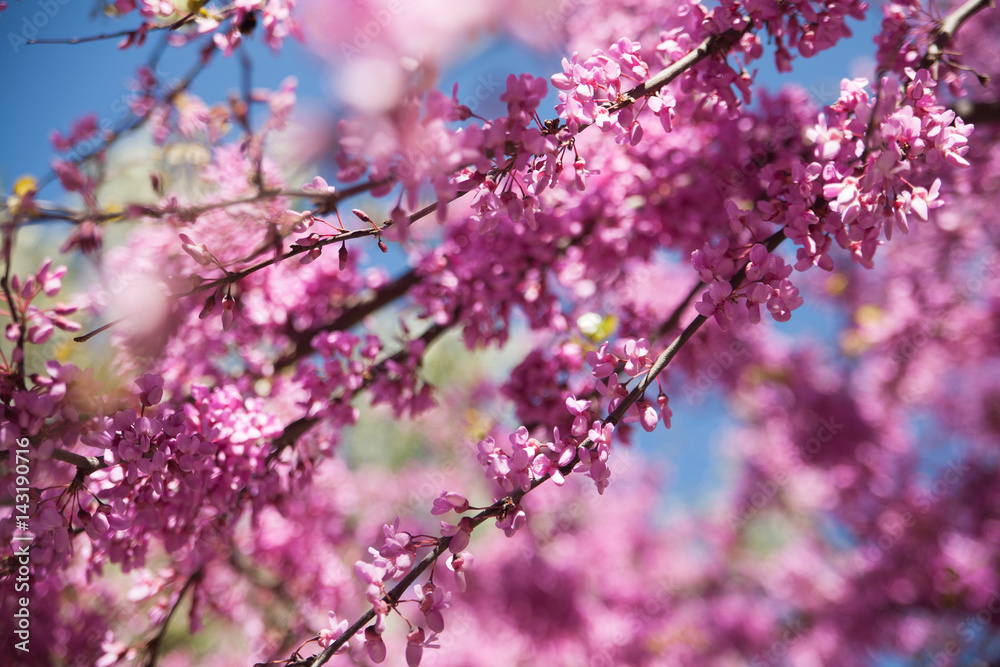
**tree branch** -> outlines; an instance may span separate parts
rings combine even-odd
[[[115,130],[97,147],[73,160],[73,164],[81,164],[104,152],[125,134],[142,126],[148,121],[152,114],[148,113],[140,117],[133,114],[132,120],[125,123]],[[208,65],[209,57],[215,50],[214,44],[210,41],[206,43],[205,55],[199,59],[188,71],[184,78],[169,90],[162,100],[162,104],[169,104],[192,84],[194,80]],[[39,181],[39,188],[54,182],[57,178],[54,171],[50,171],[46,176]]]
[[[171,620],[188,590],[199,582],[203,574],[202,568],[198,568],[186,581],[178,595],[176,600],[163,620],[159,630],[155,636],[148,642],[147,646],[149,654],[144,667],[155,667],[158,660],[159,651]]]
[[[616,111],[641,99],[655,94],[686,71],[704,59],[714,54],[728,51],[746,32],[750,31],[752,24],[748,22],[747,26],[741,30],[731,28],[721,33],[713,35],[705,39],[694,49],[643,83],[638,85],[623,94],[623,99],[609,107],[610,112]]]
[[[295,348],[276,360],[274,367],[276,371],[283,369],[312,352],[312,339],[319,333],[331,331],[344,331],[359,323],[366,317],[406,294],[414,286],[421,281],[416,270],[412,269],[378,290],[372,298],[347,306],[339,316],[330,322],[310,328],[300,332],[295,332],[288,327],[290,336],[295,342]]]
[[[93,472],[107,467],[107,464],[102,460],[96,457],[83,455],[57,448],[52,451],[51,458],[55,460],[71,464],[77,467],[77,471],[78,476],[86,476]]]
[[[12,323],[19,328],[16,344],[13,354],[17,370],[15,381],[16,387],[22,390],[26,389],[25,378],[25,363],[24,346],[27,326],[27,322],[23,320],[19,322],[13,295],[9,286],[13,244],[14,246],[14,234],[16,227],[16,219],[12,219],[4,225],[2,245],[3,249],[4,269],[3,275],[0,281],[10,312]]]
[[[269,461],[274,459],[282,450],[294,444],[297,439],[322,420],[318,417],[301,417],[285,427],[282,433],[273,440],[271,452],[268,457]],[[357,394],[366,389],[385,368],[386,364],[390,361],[400,361],[409,353],[405,347],[392,355],[385,357],[371,368],[366,375],[360,387],[352,392],[352,396]],[[454,322],[443,325],[432,325],[415,340],[422,340],[426,346],[430,344],[453,326]]]
[[[966,124],[976,124],[995,123],[1000,122],[1000,101],[988,102],[973,102],[967,99],[961,99],[955,103],[953,109],[962,119]]]
[[[605,420],[617,425],[626,412],[643,394],[661,372],[665,369],[680,350],[694,335],[708,319],[699,314],[660,354],[644,378]],[[430,567],[450,546],[452,537],[439,538],[438,544],[395,586],[382,598],[393,608],[404,593],[426,569]],[[327,662],[347,641],[358,633],[376,615],[372,607],[319,654],[303,661],[289,663],[289,667],[302,666],[319,667]],[[527,491],[518,489],[470,518],[473,530],[489,518],[497,516],[512,503],[516,505],[530,492],[551,478],[548,474],[534,480]],[[785,238],[783,227],[763,242],[771,253]],[[671,322],[678,320],[689,302],[690,297],[677,307],[660,329],[672,328]],[[745,279],[746,263],[729,282],[735,288]],[[564,475],[570,474],[579,461],[578,453],[561,471]],[[592,448],[595,444],[588,436],[577,448]],[[700,282],[691,292],[696,292],[701,286]]]
[[[920,68],[933,68],[933,75],[937,80],[937,64],[943,57],[945,47],[949,45],[955,34],[964,22],[983,9],[994,6],[994,0],[967,0],[964,4],[949,14],[931,34],[931,43],[926,54],[920,64]]]

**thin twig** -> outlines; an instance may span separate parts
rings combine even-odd
[[[934,68],[933,75],[937,80],[937,73],[936,69],[938,62],[942,59],[945,49],[961,26],[974,15],[985,8],[994,6],[994,0],[967,0],[965,3],[945,17],[937,28],[931,33],[931,43],[926,54],[920,64],[921,68]]]
[[[622,96],[622,100],[610,106],[608,110],[614,112],[637,101],[642,98],[653,95],[702,60],[714,54],[726,51],[751,29],[752,23],[748,22],[747,26],[740,30],[731,28],[721,33],[707,37],[694,49],[646,81],[629,90]]]
[[[703,315],[698,315],[664,350],[657,358],[644,378],[604,421],[617,425],[631,406],[642,397],[645,391],[708,319]],[[391,607],[395,606],[407,588],[447,550],[451,541],[451,537],[440,538],[438,544],[382,599]],[[297,665],[313,667],[319,667],[327,662],[349,639],[357,634],[376,615],[372,607],[319,654],[304,661],[290,663],[289,667]],[[551,478],[547,474],[534,480],[527,491],[518,489],[470,518],[473,530],[489,518],[496,516],[512,503],[516,506],[530,492]],[[764,244],[771,253],[785,238],[783,227],[765,240]],[[675,309],[662,328],[670,328],[665,325],[679,318],[687,303],[688,298]],[[739,286],[745,278],[746,264],[729,282],[735,288]],[[570,474],[580,460],[578,453],[567,465],[560,469],[564,475]],[[588,436],[577,448],[592,448],[595,444]]]
[[[76,158],[72,162],[76,164],[81,164],[90,160],[105,151],[125,134],[141,127],[152,117],[153,113],[147,113],[141,117],[133,115],[132,119],[124,123],[117,129],[111,131],[111,135],[98,146],[92,150]],[[208,59],[207,57],[200,57],[179,83],[172,87],[162,100],[162,104],[169,104],[192,84],[196,77],[207,67]],[[50,171],[43,178],[39,179],[39,189],[53,182],[57,179],[54,171]],[[214,53],[216,47],[210,42],[206,42],[206,54]],[[85,212],[80,218],[87,218]]]
[[[29,45],[39,44],[60,45],[73,45],[78,44],[132,36],[137,35],[142,27],[134,29],[82,37],[66,38],[36,38],[27,40],[25,43]],[[147,25],[147,32],[157,30],[163,30],[172,27],[169,25],[163,25],[157,26],[151,25]]]
[[[126,320],[128,318],[122,317],[100,327],[86,334],[73,338],[74,342],[82,343],[87,341],[94,336],[99,334],[109,329]]]
[[[341,314],[330,322],[312,327],[294,334],[295,347],[273,363],[276,372],[289,366],[312,351],[312,339],[321,332],[346,331],[368,316],[406,294],[410,288],[419,283],[419,275],[415,269],[411,269],[376,291],[372,297],[345,308]],[[290,334],[292,328],[289,324]]]
[[[2,287],[9,307],[12,323],[18,327],[18,335],[14,355],[19,357],[17,361],[17,376],[15,380],[17,387],[22,390],[26,389],[25,378],[25,360],[24,347],[27,325],[26,319],[18,322],[16,305],[9,285],[12,260],[12,251],[14,243],[14,234],[16,227],[16,217],[4,226],[3,246],[4,262],[4,271],[2,279]]]
[[[145,23],[134,29],[82,37],[64,38],[35,38],[26,40],[25,44],[70,45],[127,37],[136,37],[144,27],[147,34],[156,31],[173,31],[194,21],[195,14],[191,13],[184,16],[178,20],[167,24],[157,24]],[[220,23],[234,14],[236,9],[229,8],[221,10],[216,18]]]
[[[304,416],[292,422],[284,428],[283,432],[272,441],[271,451],[268,456],[268,461],[275,459],[281,451],[295,443],[297,439],[307,432],[322,420],[318,417],[312,417]],[[406,346],[397,352],[384,358],[372,366],[366,374],[360,386],[352,392],[352,397],[359,394],[372,384],[378,377],[384,373],[389,361],[399,361],[409,354]],[[420,336],[412,340],[419,340],[423,342],[426,348],[432,342],[449,330],[452,324],[440,325],[436,324],[427,328]]]
[[[166,633],[169,623],[179,607],[182,600],[189,589],[201,579],[203,572],[200,567],[188,578],[178,595],[177,599],[163,620],[159,630],[154,638],[152,638],[147,645],[149,655],[144,667],[155,667],[158,660],[158,656],[162,641]]]

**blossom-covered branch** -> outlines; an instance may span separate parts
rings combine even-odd
[[[802,91],[765,92],[752,65],[768,51],[782,71],[841,40],[868,9],[862,2],[622,4],[591,0],[545,19],[567,39],[561,73],[481,78],[481,90],[436,91],[441,56],[482,25],[509,25],[525,40],[545,23],[522,6],[445,12],[451,26],[419,23],[410,6],[362,1],[331,16],[325,7],[271,0],[189,12],[169,43],[243,60],[241,91],[222,104],[159,88],[163,74],[142,71],[132,111],[152,137],[158,164],[137,169],[149,189],[112,203],[118,154],[79,159],[83,144],[97,138],[101,152],[122,134],[99,136],[92,116],[53,136],[59,183],[83,205],[42,202],[34,178],[20,178],[6,201],[3,294],[8,313],[0,388],[0,472],[16,499],[0,517],[0,536],[12,543],[31,537],[32,629],[51,627],[43,662],[75,655],[102,667],[170,652],[191,663],[215,659],[192,642],[162,642],[184,608],[192,635],[208,616],[231,660],[320,665],[348,647],[356,660],[383,661],[397,639],[410,666],[436,648],[445,662],[472,662],[487,649],[500,661],[626,664],[760,662],[788,653],[796,663],[862,664],[867,650],[913,655],[945,645],[939,634],[986,606],[996,542],[985,490],[997,486],[987,458],[995,443],[994,381],[977,375],[998,356],[988,324],[996,318],[989,197],[995,186],[995,128],[973,128],[954,113],[965,86],[990,72],[988,46],[971,49],[961,40],[991,33],[985,2],[966,5],[941,18],[914,0],[885,6],[874,82],[847,79],[822,111]],[[691,525],[651,526],[663,486],[628,448],[638,431],[653,433],[713,393],[743,418],[728,446],[747,461],[724,496]],[[269,92],[251,90],[244,42],[262,33],[271,46],[312,31],[312,46],[345,67],[339,121],[296,119],[294,79]],[[86,251],[101,277],[83,293],[64,296],[79,270],[23,254],[27,268],[10,266],[32,226],[51,219],[73,223],[63,252]],[[971,442],[926,500],[919,475],[930,468],[908,427],[919,409]],[[806,301],[841,312],[843,364],[773,332]],[[150,26],[178,20],[173,6],[147,2],[117,6]],[[72,345],[80,316],[112,321],[76,340],[108,331],[96,344]],[[762,551],[758,529],[764,522],[801,531]],[[129,223],[127,239],[106,244],[101,233],[120,221]],[[555,118],[539,111],[551,84],[558,92]],[[12,585],[22,563],[3,557],[4,585]],[[471,353],[492,347],[504,355],[481,363]],[[932,578],[914,576],[915,558],[935,569]],[[475,530],[491,518],[506,537]],[[849,539],[829,540],[828,519]],[[690,563],[686,544],[706,547]]]

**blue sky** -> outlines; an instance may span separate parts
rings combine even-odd
[[[86,0],[10,0],[8,8],[0,15],[0,85],[5,102],[0,108],[0,183],[5,191],[20,174],[46,172],[52,155],[48,138],[52,128],[66,132],[73,121],[89,111],[112,123],[122,122],[122,98],[130,92],[123,86],[152,50],[162,35],[151,35],[143,49],[117,50],[118,39],[71,45],[54,44],[24,45],[21,38],[54,39],[95,35],[136,27],[136,16],[118,20],[94,14],[96,5]],[[851,75],[852,63],[860,56],[872,53],[871,40],[880,19],[860,24],[854,38],[814,58],[796,60],[793,74],[778,76],[770,59],[759,62],[759,81],[772,88],[790,81],[803,86],[825,104],[837,93],[840,77]],[[301,45],[289,39],[280,55],[272,53],[257,40],[250,42],[254,86],[274,89],[289,72],[298,76],[300,99],[329,105],[322,64]],[[450,92],[452,81],[460,82],[460,97],[474,90],[482,72],[531,72],[539,76],[559,70],[560,53],[534,54],[503,40],[486,44],[463,60],[462,66],[442,74],[442,87]],[[218,58],[197,80],[192,90],[211,102],[223,99],[240,82],[237,58]],[[193,62],[192,49],[167,49],[159,69],[178,79]]]

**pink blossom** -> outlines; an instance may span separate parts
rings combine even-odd
[[[200,264],[206,266],[212,263],[212,256],[210,252],[203,243],[196,243],[186,234],[180,234],[179,236],[182,242],[182,249]]]
[[[511,537],[526,524],[526,513],[518,506],[504,513],[501,517],[497,519],[496,524],[498,528],[502,529],[507,537]]]
[[[456,554],[463,551],[469,544],[473,527],[471,520],[467,517],[463,517],[457,525],[452,525],[442,521],[440,524],[441,533],[443,537],[450,537],[449,549],[452,553]]]
[[[64,188],[68,191],[73,192],[82,192],[91,189],[93,186],[92,182],[80,171],[77,165],[71,162],[60,160],[54,160],[51,165],[53,170]]]
[[[414,589],[419,601],[420,609],[424,616],[428,628],[437,633],[444,632],[444,620],[441,611],[451,607],[451,593],[447,591],[440,591],[432,582],[428,582],[423,585],[415,585]]]
[[[303,184],[302,189],[304,192],[320,194],[331,194],[335,192],[335,188],[328,185],[327,181],[320,176],[316,176],[311,183]]]
[[[140,400],[143,406],[152,406],[157,404],[162,400],[163,394],[163,378],[155,374],[147,373],[134,382],[140,388]]]
[[[370,660],[374,663],[379,664],[384,661],[387,655],[386,645],[382,639],[381,633],[376,630],[374,626],[368,626],[364,632],[365,640],[363,646],[365,652]]]
[[[345,619],[338,622],[336,613],[330,610],[329,615],[329,627],[321,629],[318,635],[318,643],[321,648],[326,648],[344,633],[348,628],[349,622]],[[338,649],[336,653],[344,653],[349,649],[346,643]]]
[[[385,538],[384,546],[379,549],[378,554],[392,565],[394,579],[401,579],[412,568],[416,555],[416,548],[409,533],[399,530],[399,517],[397,517],[393,525],[383,525],[383,531]]]
[[[455,573],[457,587],[460,592],[465,592],[467,587],[467,569],[470,568],[474,561],[472,554],[466,551],[452,555],[447,561],[447,567]]]
[[[615,371],[618,361],[616,357],[607,351],[609,344],[605,343],[596,351],[588,351],[586,356],[588,364],[592,366],[594,370],[594,375],[597,379],[608,377]]]
[[[464,512],[469,509],[469,501],[463,496],[455,492],[443,492],[440,496],[434,500],[432,511],[433,515],[444,514],[453,510],[459,513]]]
[[[418,667],[421,660],[424,648],[441,648],[438,644],[434,643],[437,637],[435,631],[426,637],[423,629],[419,627],[411,629],[407,636],[407,645],[405,654],[408,667]]]

